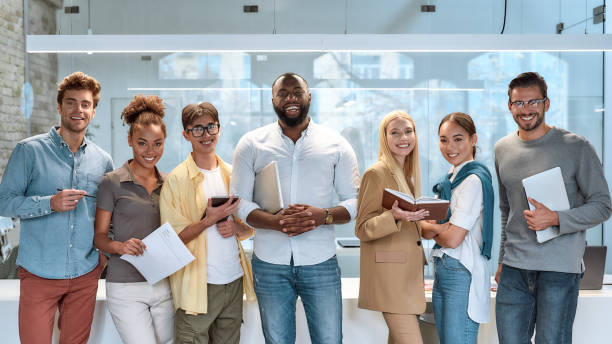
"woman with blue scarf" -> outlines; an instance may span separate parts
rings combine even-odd
[[[434,191],[441,199],[450,199],[450,206],[447,218],[437,223],[430,221],[421,221],[422,234],[425,239],[434,239],[436,243],[431,254],[434,262],[435,276],[433,291],[433,301],[436,326],[441,344],[460,343],[476,343],[479,324],[488,322],[490,315],[490,277],[488,263],[491,254],[493,206],[493,190],[490,172],[486,166],[475,161],[477,137],[474,123],[469,115],[457,112],[448,115],[442,119],[439,128],[439,145],[441,153],[452,166],[449,174],[441,179],[434,187]]]

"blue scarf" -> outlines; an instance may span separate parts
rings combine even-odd
[[[491,174],[486,166],[479,162],[471,161],[463,166],[451,184],[450,180],[452,173],[440,179],[433,188],[433,192],[437,194],[441,199],[450,200],[451,196],[451,190],[460,184],[466,178],[473,173],[480,179],[482,186],[484,211],[483,218],[483,226],[482,231],[483,245],[480,253],[488,259],[490,259],[492,246],[493,234],[493,228],[494,194],[492,184]],[[439,223],[444,223],[448,222],[451,216],[451,209],[449,208],[447,216],[445,220],[439,221]],[[437,244],[433,248],[440,248],[441,246]]]

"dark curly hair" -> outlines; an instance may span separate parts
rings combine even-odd
[[[122,112],[121,117],[123,120],[124,124],[129,124],[130,128],[129,134],[132,135],[135,125],[143,126],[152,125],[150,124],[160,125],[165,138],[166,136],[166,127],[163,118],[165,114],[163,102],[161,98],[153,95],[149,96],[140,95],[136,95]]]
[[[63,97],[66,90],[89,90],[92,92],[93,100],[93,105],[95,109],[101,97],[100,93],[101,87],[98,81],[92,77],[85,74],[81,72],[75,72],[67,76],[66,76],[58,86],[58,90],[57,101],[60,106],[62,103]]]

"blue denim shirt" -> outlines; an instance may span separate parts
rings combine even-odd
[[[96,198],[85,197],[80,200],[74,210],[63,212],[53,212],[50,207],[50,198],[57,193],[57,188],[85,190],[89,195],[96,195],[98,182],[105,173],[113,170],[112,159],[106,152],[85,138],[77,153],[73,154],[67,145],[57,132],[57,128],[52,128],[48,133],[31,137],[19,142],[12,153],[0,184],[0,216],[15,217],[21,219],[21,230],[17,265],[40,277],[54,279],[66,279],[78,277],[91,271],[97,266],[98,254],[93,246],[94,222],[96,206]]]

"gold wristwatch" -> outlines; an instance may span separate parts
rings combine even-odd
[[[326,208],[325,210],[326,212],[324,223],[327,225],[329,225],[333,223],[333,216],[329,210],[329,209]]]

